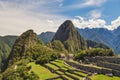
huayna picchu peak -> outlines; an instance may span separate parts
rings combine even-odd
[[[72,22],[73,21],[67,20],[59,27],[59,28],[56,33],[52,40],[52,41],[56,40],[60,40],[64,45],[66,49],[70,52],[74,52],[80,50],[78,49],[84,50],[82,49],[87,49],[87,44],[85,40],[78,32],[75,28]]]

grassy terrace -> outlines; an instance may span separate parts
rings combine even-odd
[[[120,80],[120,77],[114,76],[111,77],[106,75],[101,74],[97,74],[97,75],[90,76],[91,79],[94,80]],[[79,65],[88,66],[89,66],[101,69],[103,68],[106,69],[111,70],[111,69],[97,66],[95,65],[91,65],[81,64]],[[72,61],[74,60],[70,61],[77,64],[79,64],[77,61]],[[87,75],[82,74],[85,76]]]
[[[58,66],[60,68],[73,69],[71,66],[65,64],[63,60],[58,60],[50,62],[54,65]]]
[[[100,74],[96,75],[89,77],[93,80],[120,80],[120,77],[113,76],[113,77],[106,76],[106,75],[105,75]]]
[[[83,71],[79,71],[66,64],[65,64],[63,60],[57,60],[55,61],[51,61],[50,63],[46,64],[45,64],[47,67],[45,67],[44,67],[40,65],[38,65],[33,62],[29,63],[28,66],[31,65],[32,67],[31,71],[34,71],[40,78],[40,80],[45,80],[49,79],[53,80],[54,79],[50,79],[53,78],[58,77],[55,79],[54,80],[85,80],[84,77],[87,76],[87,75],[88,74]],[[110,77],[105,75],[99,74],[95,75],[89,77],[93,80],[120,80],[120,77],[114,77],[116,76]],[[49,69],[55,70],[54,71],[54,73],[52,73]],[[78,62],[73,61],[76,63]],[[49,67],[48,70],[47,68],[48,67]]]
[[[66,79],[71,80],[76,80],[85,79],[83,77],[87,76],[88,75],[79,71],[77,71],[73,68],[70,66],[66,64],[65,63],[63,60],[55,60],[57,61],[53,61],[47,64],[44,65],[48,66],[51,70],[51,67],[54,71],[55,69],[55,73]],[[56,69],[56,67],[57,67],[57,68]]]
[[[29,63],[28,66],[31,65],[32,66],[32,70],[30,70],[35,72],[35,74],[37,74],[40,78],[40,80],[44,80],[50,78],[58,76],[58,75],[51,72],[47,69],[44,67],[40,65],[38,65],[33,62],[31,63]]]
[[[86,76],[88,75],[84,73],[79,71],[74,71],[74,75],[75,74],[82,76]]]

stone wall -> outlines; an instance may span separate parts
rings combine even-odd
[[[120,71],[110,69],[106,68],[100,68],[89,66],[84,66],[86,65],[77,64],[72,62],[68,62],[68,60],[66,63],[78,69],[82,70],[93,73],[106,74],[111,74],[111,73],[116,76],[120,76]]]
[[[104,61],[112,63],[120,64],[120,58],[116,57],[104,57],[106,56],[103,57],[99,56],[101,57],[97,56],[99,57],[85,57],[85,60],[92,62],[94,62]]]
[[[106,68],[110,68],[111,69],[120,71],[120,65],[118,64],[111,63],[99,61],[98,63],[97,61],[97,66],[105,67]]]

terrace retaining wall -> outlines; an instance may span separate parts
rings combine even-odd
[[[120,71],[120,65],[118,64],[111,63],[105,62],[100,62],[102,61],[98,62],[97,61],[97,65],[102,67],[109,68],[111,69]]]
[[[85,60],[88,60],[90,62],[96,62],[103,61],[113,63],[120,64],[120,58],[116,57],[108,57],[102,56],[104,57],[98,56],[96,57],[85,57]]]
[[[78,69],[83,70],[89,72],[103,74],[111,74],[111,73],[116,76],[120,76],[120,71],[110,69],[106,68],[99,68],[90,66],[86,66],[79,64],[74,63],[72,62],[66,61],[66,63]]]

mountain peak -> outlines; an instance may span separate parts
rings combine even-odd
[[[84,38],[81,37],[81,36],[75,28],[72,22],[73,21],[67,20],[59,27],[59,28],[56,33],[52,40],[52,41],[56,40],[60,40],[64,45],[66,49],[70,52],[74,52],[80,49],[86,49],[86,43],[84,39]]]
[[[60,27],[60,28],[65,29],[72,28],[70,29],[75,28],[71,20],[66,20]]]
[[[39,40],[36,33],[35,34],[33,30],[29,30],[25,32],[20,36],[19,35],[18,39],[16,39],[16,40],[11,51],[10,55],[8,57],[8,61],[7,66],[9,63],[9,65],[14,63],[12,62],[14,62],[20,59],[24,56],[26,52],[30,47],[31,46],[36,45],[34,44],[38,44],[36,43],[40,41]]]
[[[67,20],[62,24],[72,24],[72,21],[71,20]]]
[[[69,38],[70,37],[70,33],[73,32],[75,32],[76,31],[74,26],[72,22],[73,21],[67,20],[62,24],[61,24],[55,35],[52,40],[52,41],[55,40],[61,40],[59,41],[63,42]]]

